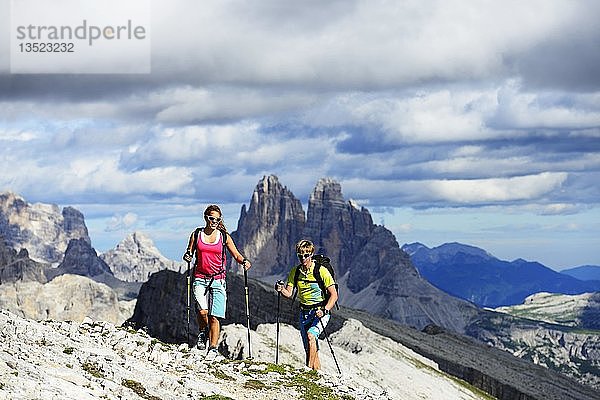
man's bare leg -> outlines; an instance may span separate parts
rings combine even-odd
[[[307,332],[308,342],[308,362],[307,366],[314,370],[319,370],[321,366],[320,363],[317,346],[317,340],[313,334]]]

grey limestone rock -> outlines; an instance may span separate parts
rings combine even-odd
[[[177,262],[170,260],[163,256],[155,246],[152,240],[142,232],[134,232],[128,236],[114,248],[100,255],[100,257],[110,268],[115,277],[121,280],[131,282],[143,282],[147,281],[151,274],[164,269],[168,269],[178,271],[182,270],[185,265],[181,262]]]
[[[252,261],[253,267],[250,271],[250,276],[264,276],[284,273],[296,261],[296,257],[293,245],[301,235],[305,224],[305,218],[301,203],[288,189],[281,184],[276,176],[272,175],[263,177],[254,190],[248,209],[243,205],[241,212],[237,230],[231,234],[237,246],[246,257]]]
[[[29,251],[29,256],[36,261],[51,263],[57,263],[61,261],[70,239],[81,239],[91,244],[83,215],[77,210],[71,207],[65,207],[62,211],[57,205],[40,203],[32,204],[27,203],[24,198],[10,192],[0,193],[0,235],[4,237],[8,245],[18,251],[25,248]]]

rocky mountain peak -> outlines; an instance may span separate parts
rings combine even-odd
[[[341,184],[335,180],[331,178],[321,178],[317,183],[313,191],[310,196],[310,201],[320,201],[327,202],[331,204],[337,203],[343,206],[344,202],[344,199],[341,188]]]
[[[47,272],[49,280],[59,275],[66,274],[72,274],[81,275],[89,277],[93,277],[105,274],[112,275],[112,272],[107,264],[97,256],[95,249],[89,243],[83,239],[72,239],[69,243],[62,262],[58,267]]]
[[[113,249],[103,253],[100,257],[110,268],[115,277],[124,281],[131,282],[145,282],[151,274],[164,269],[168,269],[178,271],[183,267],[183,263],[170,260],[163,256],[150,237],[141,232],[134,232],[129,235]]]
[[[254,263],[250,273],[255,276],[263,276],[280,273],[284,271],[295,262],[295,257],[293,245],[298,239],[304,227],[305,218],[301,203],[288,189],[281,184],[276,176],[270,175],[262,178],[254,189],[248,209],[242,207],[237,230],[231,234],[243,254]]]
[[[340,275],[346,274],[355,256],[367,242],[373,231],[374,225],[369,211],[363,207],[359,209],[349,201],[345,201],[341,189],[340,183],[330,178],[323,178],[318,182],[309,199],[306,227],[303,232],[303,236],[312,240],[315,244],[317,252],[326,252],[336,266]]]
[[[11,192],[0,193],[0,235],[4,237],[7,244],[18,251],[24,248],[28,249],[31,258],[37,261],[51,263],[59,263],[71,239],[82,239],[88,243],[91,243],[82,213],[72,207],[65,207],[62,211],[56,204],[46,204],[38,203],[29,205],[23,197]]]
[[[470,318],[477,314],[476,308],[437,289],[421,278],[406,254],[400,248],[393,234],[383,226],[375,225],[368,210],[344,199],[340,183],[330,178],[319,179],[309,198],[306,223],[300,201],[273,176],[262,178],[254,191],[248,211],[243,207],[237,231],[232,234],[244,254],[252,260],[254,267],[250,270],[252,275],[270,282],[276,274],[279,278],[298,262],[293,245],[301,238],[312,240],[318,253],[326,254],[330,258],[335,269],[340,291],[340,304],[363,309],[376,314],[383,315],[413,326],[423,327],[432,322],[459,332],[463,330]]]

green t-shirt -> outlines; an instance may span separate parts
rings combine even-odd
[[[297,269],[300,268],[300,271],[298,279],[298,298],[300,303],[306,306],[316,305],[323,302],[325,298],[313,274],[314,266],[314,262],[305,273],[300,265],[293,267],[287,277],[287,285],[294,287],[294,277]],[[323,281],[325,288],[329,288],[330,286],[335,284],[334,280],[327,268],[321,265],[319,272]]]

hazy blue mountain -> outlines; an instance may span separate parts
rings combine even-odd
[[[439,288],[453,295],[471,301],[479,306],[492,307],[520,304],[531,294],[542,292],[569,294],[578,294],[600,290],[600,281],[582,281],[570,276],[555,271],[539,263],[518,259],[510,262],[498,259],[484,250],[476,247],[458,243],[448,243],[431,249],[420,243],[403,245],[403,250],[409,254],[412,262],[417,268],[422,276]]]
[[[590,265],[586,265],[562,270],[561,273],[568,275],[580,280],[586,281],[595,280],[600,281],[600,266]]]

